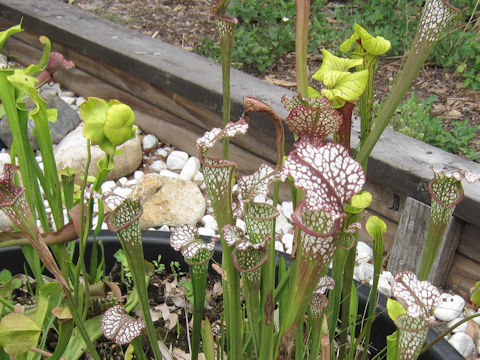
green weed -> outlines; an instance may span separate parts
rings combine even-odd
[[[469,126],[467,118],[463,121],[452,123],[453,127],[447,131],[444,127],[444,121],[440,118],[431,115],[431,109],[438,97],[435,96],[424,99],[417,97],[416,91],[413,91],[408,99],[400,105],[392,119],[390,124],[393,129],[406,135],[417,139],[452,153],[461,154],[465,157],[475,161],[480,161],[480,156],[469,145],[472,139],[480,133],[480,126],[474,127]]]

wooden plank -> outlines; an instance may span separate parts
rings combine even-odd
[[[174,123],[184,124],[187,128],[194,129],[201,128],[206,131],[212,128],[221,126],[222,120],[221,115],[208,108],[203,104],[194,102],[177,94],[173,93],[167,89],[157,87],[120,70],[99,62],[97,63],[86,57],[70,50],[68,58],[75,62],[77,68],[64,72],[59,72],[54,76],[57,81],[70,90],[85,97],[92,96],[116,98],[147,113],[155,114]],[[235,138],[233,142],[246,149],[255,149],[255,154],[270,162],[274,162],[276,158],[275,148],[276,144],[274,136],[270,133],[264,131],[258,125],[262,119],[261,115],[252,117],[251,125],[252,129],[247,136]],[[17,39],[8,40],[9,50],[21,59],[22,63],[27,64],[37,61],[41,54],[41,49],[34,46],[29,42],[35,42],[37,37],[23,34],[21,41]],[[111,89],[110,93],[104,91],[105,87]],[[99,85],[100,78],[103,83]],[[30,43],[22,42],[25,40]]]
[[[452,267],[448,276],[447,283],[448,288],[455,290],[460,290],[470,295],[469,289],[474,286],[476,282],[480,280],[480,264],[468,258],[463,255],[457,253],[454,259]]]
[[[408,270],[418,273],[425,249],[425,241],[427,237],[430,215],[430,207],[408,196],[405,204],[405,208],[401,218],[388,264],[388,270],[395,274],[402,271]],[[463,226],[463,223],[452,217],[450,221],[439,249],[428,280],[438,286],[443,286],[447,279],[454,257],[458,244]]]
[[[460,254],[480,264],[480,227],[470,224],[465,224],[460,241],[459,247],[457,251]],[[480,274],[479,279],[480,281]]]
[[[365,185],[364,189],[372,194],[373,199],[371,204],[370,209],[382,215],[396,223],[399,223],[400,219],[404,206],[406,197],[404,195],[396,193],[391,189],[379,183],[369,179]]]

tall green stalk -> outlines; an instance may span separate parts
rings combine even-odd
[[[143,248],[139,223],[139,219],[142,213],[140,200],[126,199],[111,213],[107,220],[107,224],[110,231],[117,233],[119,239],[128,261],[133,277],[134,285],[138,295],[143,317],[145,323],[150,344],[156,360],[161,360],[162,356],[158,344],[160,340],[158,340],[151,316],[147,287],[145,280],[145,266]]]
[[[202,240],[198,238],[198,232],[195,227],[188,225],[183,225],[173,229],[170,239],[170,244],[176,251],[181,251],[185,260],[189,265],[193,288],[194,304],[193,324],[192,335],[192,350],[191,359],[197,360],[199,352],[201,335],[201,326],[205,311],[205,299],[208,271],[208,264],[213,255],[214,244],[214,240],[207,244]]]
[[[309,20],[310,8],[310,0],[296,0],[296,23],[295,46],[295,61],[296,67],[297,89],[298,94],[304,97],[308,97],[308,67],[307,63],[308,41]]]
[[[449,4],[444,0],[430,0],[425,3],[420,23],[413,43],[401,68],[395,78],[394,84],[387,98],[382,105],[374,120],[373,128],[355,158],[362,164],[366,164],[368,157],[384,130],[387,126],[395,110],[402,99],[425,62],[444,29],[448,26],[449,22],[458,16],[460,11]]]

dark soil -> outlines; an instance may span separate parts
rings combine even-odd
[[[193,51],[194,47],[199,46],[203,37],[217,38],[217,33],[210,9],[214,0],[134,0],[130,1],[122,0],[73,0],[73,5],[109,20],[122,24],[138,31],[145,35],[176,45],[188,51]],[[450,129],[455,122],[468,119],[471,126],[480,126],[480,91],[474,91],[469,88],[462,88],[462,78],[451,70],[446,72],[441,68],[426,65],[419,73],[413,87],[417,90],[417,96],[424,98],[436,96],[437,100],[433,106],[432,115],[443,118],[445,128]],[[289,53],[282,57],[276,65],[270,67],[263,75],[252,69],[241,69],[251,74],[281,86],[294,88],[295,84],[294,53]],[[386,58],[381,59],[375,82],[375,97],[379,102],[384,98],[401,63],[401,58]],[[311,74],[317,70],[321,63],[321,55],[310,54],[308,62]],[[480,134],[469,145],[480,154]],[[65,2],[69,0],[58,0]]]

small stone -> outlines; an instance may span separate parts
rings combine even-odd
[[[162,176],[173,178],[179,178],[179,174],[171,171],[169,170],[163,170],[158,173]]]
[[[458,333],[453,334],[449,340],[448,341],[460,354],[466,358],[467,357],[473,352],[474,348],[474,343],[471,337],[466,334],[467,333],[462,332],[458,332]]]
[[[162,160],[155,160],[150,164],[150,168],[154,171],[156,172],[160,172],[167,169],[167,167],[166,163]]]
[[[373,257],[373,251],[371,247],[367,244],[361,241],[359,241],[357,245],[356,252],[356,262],[360,264],[361,263],[365,263],[370,261]]]
[[[165,158],[163,159],[167,158],[168,154],[169,154],[168,151],[163,148],[162,148],[155,150],[155,155],[158,156]]]
[[[61,96],[70,97],[75,97],[75,94],[73,92],[69,91],[61,91],[59,94],[60,98]]]
[[[139,182],[138,181],[137,179],[130,179],[132,180],[128,180],[125,185],[125,186],[130,187],[135,185]]]
[[[3,152],[1,153],[0,154],[0,164],[2,164],[1,169],[2,173],[3,171],[3,165],[7,163],[11,163],[11,158],[10,154]]]
[[[283,235],[281,241],[284,247],[284,251],[287,253],[291,254],[292,252],[293,243],[294,235],[289,233]]]
[[[172,151],[168,156],[166,163],[169,170],[181,170],[187,161],[189,157],[189,155],[185,152],[183,151],[179,151],[175,150],[177,151]]]
[[[170,229],[168,225],[162,225],[158,230],[158,231],[162,231],[166,232],[170,231]]]
[[[53,90],[59,95],[62,91],[60,87],[60,84],[58,83],[54,83],[50,85],[50,88]]]
[[[101,185],[102,193],[104,193],[108,192],[113,191],[114,188],[115,190],[116,185],[115,181],[109,180],[110,181],[106,181]]]
[[[69,96],[60,96],[62,95],[58,96],[66,103],[69,105],[71,105],[75,103],[76,99],[75,97]]]
[[[446,293],[441,294],[442,301],[438,307],[434,310],[434,316],[439,320],[446,321],[450,321],[458,317],[462,314],[465,304],[465,300],[461,296],[457,294],[453,295]]]
[[[140,181],[144,176],[145,175],[143,171],[139,170],[138,170],[134,172],[134,179],[137,179],[135,180]]]
[[[204,236],[214,236],[216,234],[214,230],[210,228],[205,227],[201,227],[199,228],[198,229],[198,234]]]
[[[378,285],[378,290],[385,295],[389,297],[391,296],[391,287],[393,283],[394,279],[392,273],[388,271],[385,271],[380,274]],[[371,285],[373,282],[373,278],[370,282]]]
[[[198,182],[196,181],[201,182],[199,181],[203,182],[204,181],[204,177],[202,172],[201,171],[197,171],[194,176],[193,181]]]
[[[468,325],[468,321],[463,323],[451,331],[454,333],[461,332],[465,332],[467,329]],[[464,319],[463,315],[453,320],[448,323],[448,329],[456,325],[454,324],[456,324]]]
[[[218,225],[214,216],[208,214],[204,216],[203,216],[201,221],[204,226],[205,227],[213,229],[214,231],[218,231]]]
[[[374,272],[374,268],[372,264],[368,263],[360,263],[359,266],[355,267],[354,270],[354,279],[358,281],[368,283],[373,278]]]
[[[142,147],[144,151],[149,151],[157,147],[158,145],[158,138],[151,134],[147,134],[143,139],[142,143]]]
[[[293,226],[284,216],[280,214],[276,219],[276,224],[275,229],[276,233],[282,233],[280,232],[287,233],[288,233],[292,231],[293,230]]]
[[[246,230],[246,226],[245,222],[241,219],[236,219],[236,224],[234,224],[245,232]]]
[[[121,177],[119,180],[118,178],[118,182],[123,186],[125,186],[128,181],[129,180],[125,177]]]
[[[85,98],[80,96],[81,97],[77,97],[76,100],[75,105],[80,108],[81,105],[85,102],[86,102],[86,99]]]
[[[267,200],[265,195],[263,194],[259,194],[254,197],[254,202],[263,203],[265,203]]]
[[[291,215],[293,214],[293,202],[291,201],[284,201],[281,205],[281,209],[282,213],[288,220],[292,221]]]
[[[183,167],[180,173],[180,178],[186,180],[193,180],[195,175],[200,169],[200,162],[198,158],[191,156],[187,161]]]
[[[124,198],[126,198],[131,194],[132,190],[133,189],[127,188],[122,188],[118,187],[113,190],[113,193]]]

